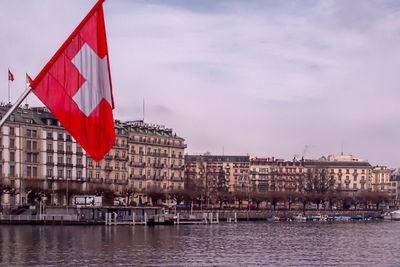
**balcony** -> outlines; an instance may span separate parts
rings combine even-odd
[[[160,163],[153,163],[152,167],[153,166],[155,168],[160,168],[160,169],[164,168],[164,164]]]
[[[49,166],[54,166],[54,162],[46,162],[46,165]]]
[[[108,178],[106,178],[105,181],[105,183],[110,184],[112,183],[112,180]]]
[[[47,148],[46,151],[48,153],[54,153],[54,149],[53,148],[49,149],[51,148]]]
[[[83,155],[83,151],[77,151],[76,154],[78,156],[82,156]]]
[[[65,166],[68,167],[72,168],[73,166],[73,164],[71,163],[66,163]]]
[[[73,155],[71,154],[73,154],[72,150],[68,150],[64,153],[69,154]]]
[[[145,175],[130,175],[130,178],[135,179],[144,180],[145,179]]]
[[[31,153],[39,153],[40,152],[38,148],[28,148],[27,146],[26,151],[26,152]]]
[[[106,166],[105,169],[107,171],[112,171],[113,169],[113,167],[111,166]]]
[[[115,179],[114,182],[116,184],[126,184],[124,185],[128,184],[128,180],[126,179]]]
[[[183,164],[182,166],[176,165],[171,165],[171,169],[178,170],[183,170],[184,168]],[[215,172],[218,173],[220,172]]]
[[[102,183],[103,182],[103,178],[89,178],[90,183],[91,182],[98,183]]]
[[[130,164],[131,166],[136,167],[145,167],[146,164],[143,162],[137,162],[131,161]]]
[[[62,149],[58,149],[57,152],[59,154],[63,154],[64,152],[64,150]]]
[[[115,155],[114,158],[116,160],[127,161],[128,159],[128,157],[126,156],[119,156]]]
[[[109,160],[113,159],[113,157],[111,155],[107,154],[106,155],[104,158],[104,159]]]
[[[76,168],[84,168],[84,165],[82,164],[76,164]]]
[[[65,164],[61,162],[58,162],[57,165],[59,167],[63,167]]]

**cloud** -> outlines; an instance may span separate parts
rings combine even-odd
[[[398,72],[400,61],[400,28],[399,3],[395,1],[176,1],[121,1],[104,2],[117,118],[133,120],[142,118],[142,101],[146,98],[146,121],[171,127],[188,142],[188,153],[208,151],[229,154],[249,154],[253,156],[273,156],[289,159],[295,154],[301,154],[306,143],[311,147],[305,156],[314,157],[341,152],[342,144],[345,153],[370,159],[373,164],[386,164],[393,167],[400,166],[400,156],[398,139],[400,120],[397,102],[400,96]],[[5,75],[8,64],[19,78],[26,71],[36,74],[95,2],[68,1],[48,1],[41,5],[34,1],[18,2],[6,3],[0,12],[0,51],[2,60],[0,69]],[[13,83],[15,99],[24,82]],[[6,75],[0,77],[0,84],[7,85]],[[6,89],[0,92],[1,99],[7,99]]]

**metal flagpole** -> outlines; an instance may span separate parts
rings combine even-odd
[[[9,117],[15,110],[23,101],[32,90],[32,88],[30,87],[28,87],[19,98],[15,104],[11,107],[3,117],[0,122],[0,127],[2,127],[5,122]]]
[[[9,74],[10,70],[8,68],[8,74],[7,72],[8,78],[7,76],[8,80],[8,103],[12,102],[10,100],[10,75]]]

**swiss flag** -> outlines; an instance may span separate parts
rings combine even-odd
[[[64,127],[88,153],[96,161],[100,161],[115,143],[114,123],[112,109],[114,108],[111,83],[108,53],[102,4],[104,0],[100,0],[96,4],[30,85],[34,93],[50,110],[58,119]]]

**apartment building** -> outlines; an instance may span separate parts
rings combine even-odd
[[[187,179],[194,179],[202,185],[208,193],[217,190],[225,190],[231,192],[238,190],[249,190],[252,186],[249,176],[250,159],[249,156],[231,156],[204,154],[206,155],[185,155],[186,175]]]
[[[139,202],[143,202],[146,197],[146,193],[150,190],[159,190],[162,192],[168,192],[184,188],[184,152],[186,145],[183,138],[179,137],[170,129],[160,125],[149,124],[142,121],[133,121],[123,122],[116,120],[115,125],[116,142],[113,147],[102,160],[96,163],[89,156],[87,163],[88,179],[92,183],[91,187],[96,187],[101,186],[109,188],[118,194],[123,195],[123,191],[130,190],[136,192],[134,198]]]
[[[65,204],[66,198],[57,193],[69,182],[71,188],[84,189],[86,179],[85,152],[65,130],[54,116],[45,108],[29,108],[18,108],[10,117],[3,126],[0,131],[0,168],[1,180],[3,188],[2,201],[2,206],[10,206],[26,204],[28,200],[28,193],[35,188],[41,188],[42,194],[46,196],[52,204]],[[4,115],[10,107],[7,105],[0,105],[0,114]]]
[[[334,181],[332,188],[344,192],[372,191],[372,166],[367,161],[348,155],[331,155],[327,157],[322,157],[317,160],[304,160],[304,166],[307,170],[307,172],[318,169],[319,170],[324,170],[327,179]]]
[[[376,166],[372,168],[372,182],[371,187],[372,185],[372,191],[376,191],[385,192],[389,193],[390,189],[391,170],[389,169],[385,166]]]

